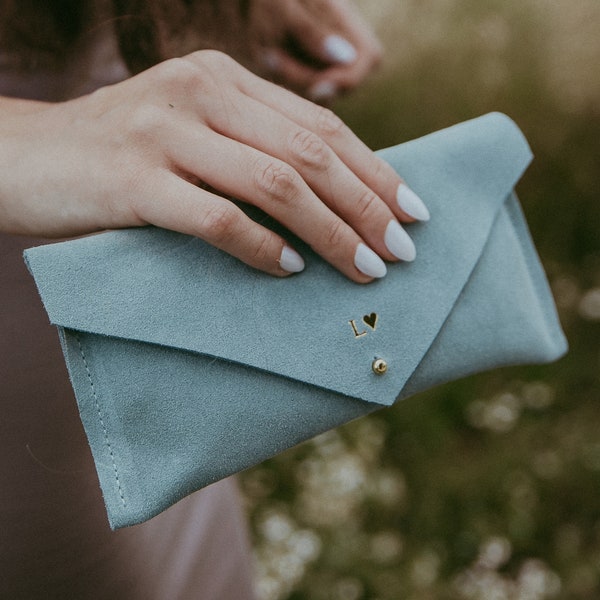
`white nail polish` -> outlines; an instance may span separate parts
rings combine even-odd
[[[294,250],[288,246],[284,246],[282,250],[280,260],[279,262],[282,269],[290,273],[295,273],[303,271],[305,267],[304,259]]]
[[[357,269],[367,276],[377,278],[381,278],[385,276],[387,272],[386,265],[378,255],[364,244],[360,243],[357,247],[354,259],[354,263]]]
[[[341,64],[349,64],[355,61],[357,57],[357,52],[354,46],[346,39],[338,35],[329,35],[324,42],[324,47],[326,55],[334,62]]]
[[[412,240],[406,232],[397,221],[391,220],[386,228],[384,239],[385,245],[392,254],[401,260],[409,262],[414,260],[416,256],[416,249]]]
[[[337,91],[337,87],[332,82],[328,81],[321,81],[312,87],[308,94],[311,99],[315,101],[321,101],[328,100],[332,98],[336,95]]]
[[[422,221],[427,221],[430,219],[430,215],[429,211],[423,202],[416,193],[411,190],[406,184],[402,183],[398,187],[396,199],[399,207],[407,214],[415,219]]]

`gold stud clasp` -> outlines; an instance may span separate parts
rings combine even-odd
[[[380,358],[378,358],[373,361],[372,365],[372,369],[374,373],[378,375],[382,375],[386,373],[388,366],[386,361]]]

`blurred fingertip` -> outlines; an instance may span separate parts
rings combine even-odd
[[[344,65],[352,63],[357,59],[358,53],[354,45],[344,38],[335,34],[333,34],[326,37],[324,41],[324,51],[331,61],[340,64],[344,64]]]
[[[281,67],[281,59],[275,51],[271,50],[265,50],[262,55],[262,62],[265,68],[273,72],[279,71]]]
[[[338,88],[333,82],[326,80],[317,83],[308,90],[308,97],[315,102],[323,102],[331,100],[338,94]]]

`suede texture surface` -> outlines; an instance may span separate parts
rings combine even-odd
[[[380,152],[429,206],[432,221],[406,226],[418,249],[415,262],[390,265],[386,277],[365,287],[348,281],[298,240],[292,242],[306,260],[306,271],[287,279],[276,279],[252,269],[198,239],[154,228],[118,231],[26,250],[26,259],[52,323],[58,326],[78,405],[97,468],[112,528],[141,523],[195,490],[259,462],[317,434],[437,384],[483,370],[505,365],[555,360],[567,349],[545,277],[512,188],[531,160],[530,148],[515,124],[505,115],[493,113]],[[389,370],[378,376],[371,369],[375,358],[385,359]]]

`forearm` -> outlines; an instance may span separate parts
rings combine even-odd
[[[45,103],[15,98],[0,97],[0,165],[0,231],[10,233],[26,233],[26,227],[18,224],[21,220],[17,213],[19,213],[19,201],[14,197],[15,189],[19,175],[14,164],[21,162],[19,158],[19,150],[23,137],[25,124],[22,117],[36,113],[45,107]]]
[[[0,101],[0,201],[0,231],[7,233],[48,237],[59,237],[98,230],[91,222],[85,224],[80,216],[82,205],[73,202],[70,194],[77,196],[84,181],[77,183],[78,160],[83,161],[86,151],[80,138],[69,139],[69,111],[61,104],[2,97]]]

